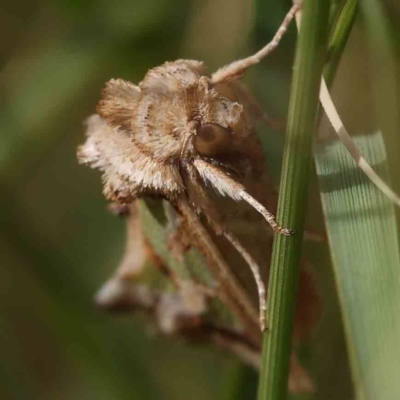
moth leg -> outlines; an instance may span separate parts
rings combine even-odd
[[[259,319],[252,303],[247,294],[232,275],[231,270],[196,214],[185,197],[181,195],[176,201],[176,205],[184,218],[190,231],[194,241],[203,249],[205,257],[212,271],[215,275],[220,283],[219,288],[219,295],[229,308],[233,310],[243,322],[253,343],[259,343],[260,338]]]
[[[294,4],[286,15],[282,23],[275,34],[273,38],[269,43],[256,53],[253,55],[244,59],[239,60],[221,68],[214,73],[211,78],[211,83],[215,84],[227,82],[238,79],[245,73],[246,69],[258,63],[275,49],[286,32],[296,13],[300,10],[300,6],[298,4]]]
[[[223,234],[237,251],[241,254],[249,266],[251,270],[255,280],[257,287],[259,299],[259,309],[260,315],[259,317],[261,330],[264,331],[267,329],[266,314],[267,310],[266,299],[266,291],[264,283],[261,277],[260,268],[256,262],[250,254],[246,250],[237,239],[236,237],[229,232],[225,231],[224,230]]]
[[[291,229],[281,227],[276,221],[275,216],[245,190],[244,186],[230,177],[218,168],[199,158],[193,161],[193,163],[202,178],[206,181],[210,182],[213,186],[221,195],[230,197],[236,201],[243,200],[250,205],[262,215],[272,228],[276,232],[286,236],[292,235],[295,232]]]

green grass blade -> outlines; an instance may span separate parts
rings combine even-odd
[[[351,31],[355,19],[357,8],[357,0],[348,0],[345,4],[335,25],[331,33],[328,47],[326,64],[324,68],[324,75],[328,88],[333,81],[344,49]]]
[[[341,143],[336,142],[333,144],[319,145],[316,150],[317,171],[320,178],[322,200],[326,221],[337,286],[343,315],[355,390],[358,399],[373,399],[386,400],[398,398],[400,369],[400,293],[398,289],[400,280],[400,264],[396,222],[393,206],[362,174]],[[356,142],[361,151],[375,168],[379,166],[379,174],[388,180],[385,150],[381,134],[371,136],[357,138]]]
[[[302,235],[308,184],[312,155],[312,143],[314,135],[318,109],[318,96],[326,44],[326,31],[329,14],[329,1],[307,0],[304,5],[303,16],[296,54],[289,112],[287,134],[285,146],[277,219],[282,226],[294,228],[297,233],[292,237],[277,236],[274,244],[268,292],[268,311],[269,329],[264,335],[261,373],[258,396],[259,400],[274,400],[286,398],[290,356],[292,323],[295,307],[296,292],[302,243]]]

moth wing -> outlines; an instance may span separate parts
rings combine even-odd
[[[109,200],[118,201],[123,203],[130,202],[137,196],[142,194],[179,192],[183,190],[183,184],[178,170],[175,165],[155,161],[152,157],[133,144],[130,137],[126,132],[122,132],[106,123],[99,115],[95,114],[88,118],[86,122],[87,127],[86,142],[78,148],[78,158],[80,162],[103,171],[104,193]]]
[[[113,213],[124,216],[127,224],[126,247],[125,254],[119,267],[110,279],[105,283],[96,296],[96,301],[98,305],[111,311],[134,310],[145,314],[161,333],[168,335],[176,335],[204,343],[210,343],[234,353],[243,361],[256,369],[260,368],[260,338],[254,341],[249,339],[247,330],[237,330],[237,326],[222,328],[219,323],[215,324],[209,316],[203,319],[209,313],[208,306],[195,284],[190,284],[180,289],[174,284],[175,290],[164,290],[162,285],[163,281],[166,287],[170,286],[171,278],[168,268],[147,241],[144,234],[140,217],[138,201],[130,205],[113,204],[110,208]],[[289,380],[289,391],[296,393],[302,393],[312,391],[313,383],[307,372],[299,363],[294,355],[292,355]],[[192,221],[198,226],[199,221]],[[150,276],[155,277],[151,281]]]
[[[97,113],[111,126],[128,132],[131,127],[132,116],[139,100],[141,91],[139,87],[130,82],[119,79],[112,79],[107,82],[105,87],[102,92],[102,98],[97,106]]]

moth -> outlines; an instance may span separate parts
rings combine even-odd
[[[79,160],[103,171],[104,193],[106,198],[123,204],[130,203],[135,198],[152,195],[157,195],[167,199],[194,225],[198,214],[206,216],[209,224],[216,233],[222,234],[245,259],[253,272],[259,293],[261,329],[265,329],[265,289],[259,273],[259,267],[230,230],[216,210],[207,186],[212,187],[219,195],[238,201],[246,202],[262,216],[275,232],[289,236],[293,231],[278,225],[274,216],[261,201],[252,196],[248,187],[254,185],[256,191],[263,192],[261,186],[270,187],[259,142],[243,105],[247,92],[237,81],[249,67],[257,63],[276,47],[298,9],[293,6],[272,41],[255,55],[223,67],[208,77],[203,63],[195,60],[181,60],[166,63],[149,71],[138,86],[120,79],[112,79],[107,84],[97,108],[98,114],[88,120],[88,140],[79,150],[78,156]],[[198,232],[198,241],[207,241]],[[247,303],[243,300],[242,306],[247,308]]]
[[[231,351],[256,368],[260,364],[261,331],[267,328],[265,294],[273,237],[274,233],[289,235],[295,233],[288,227],[281,227],[274,217],[277,197],[268,173],[268,169],[253,122],[254,118],[267,119],[240,79],[249,67],[255,65],[275,49],[295,15],[300,26],[300,6],[294,5],[289,11],[272,41],[254,55],[234,62],[209,75],[204,64],[194,60],[180,60],[166,63],[149,71],[138,85],[118,79],[112,79],[107,83],[97,108],[97,113],[87,120],[87,140],[78,150],[79,161],[103,172],[104,194],[111,201],[110,210],[126,219],[127,225],[126,253],[118,270],[97,294],[97,303],[110,309],[136,309],[147,315],[160,333],[182,337],[191,341],[207,341]],[[325,84],[322,79],[320,96],[321,102],[333,127],[364,173],[396,204],[400,204],[400,199],[373,171],[359,153],[340,120]],[[297,340],[308,333],[318,316],[319,300],[309,272],[303,265],[300,276],[297,311],[293,339]],[[312,380],[292,355],[289,387],[292,391],[301,392],[312,390]]]
[[[252,120],[261,111],[240,80],[248,68],[257,63],[275,49],[298,9],[296,5],[290,10],[271,42],[253,56],[231,63],[208,76],[204,63],[193,60],[177,60],[149,70],[139,85],[114,78],[107,83],[97,107],[97,114],[87,119],[87,140],[78,150],[79,161],[102,171],[105,197],[113,203],[112,210],[126,217],[128,229],[127,250],[122,264],[115,275],[98,293],[98,303],[110,308],[134,307],[150,315],[161,332],[179,334],[191,340],[207,340],[231,350],[253,365],[258,366],[262,330],[267,329],[265,289],[274,234],[293,235],[291,227],[281,227],[275,219],[276,194],[269,176],[261,145]],[[299,303],[295,336],[299,336],[315,317],[317,297],[308,272],[303,268],[299,293]],[[312,385],[306,373],[293,357],[290,387],[295,391],[309,390]],[[195,265],[194,258],[202,260],[202,266]]]

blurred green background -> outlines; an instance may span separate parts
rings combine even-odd
[[[131,315],[112,316],[95,309],[92,297],[118,263],[123,251],[125,234],[123,222],[107,213],[99,173],[76,164],[76,146],[83,142],[83,120],[94,112],[100,91],[107,80],[119,77],[138,83],[149,68],[179,58],[203,59],[212,70],[241,56],[248,55],[270,39],[290,5],[289,1],[209,0],[123,0],[115,2],[103,0],[34,0],[3,3],[0,7],[1,45],[0,183],[1,187],[0,214],[1,233],[0,248],[0,284],[2,296],[0,318],[0,399],[7,399],[199,399],[222,399],[245,373],[247,382],[256,383],[255,374],[241,370],[238,362],[228,355],[205,347],[190,347],[177,341],[159,338],[148,332],[140,319]],[[318,399],[351,398],[350,380],[340,318],[325,245],[307,244],[306,250],[324,297],[325,310],[311,346],[304,346],[303,357],[318,382]],[[288,98],[295,37],[293,26],[276,53],[248,74],[247,81],[269,114],[284,120]],[[272,174],[278,177],[282,139],[279,134],[262,127]],[[310,202],[313,212],[309,224],[317,229],[323,227],[315,181]]]

